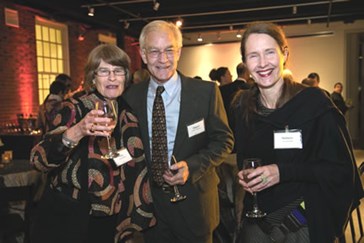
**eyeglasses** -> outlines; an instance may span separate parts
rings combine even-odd
[[[127,72],[123,69],[118,69],[112,70],[101,68],[97,70],[96,69],[95,73],[97,76],[102,77],[106,77],[110,76],[111,72],[116,76],[124,76],[126,73]]]
[[[173,58],[174,55],[176,51],[176,49],[172,48],[168,48],[164,50],[152,49],[144,49],[149,57],[152,58],[160,58],[163,53],[165,53],[166,54],[168,58]]]

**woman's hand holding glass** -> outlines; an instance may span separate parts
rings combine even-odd
[[[106,136],[104,137],[110,136],[114,128],[108,124],[112,124],[113,119],[108,117],[104,117],[104,113],[102,110],[96,109],[92,109],[77,125],[77,127],[79,127],[80,134],[82,134],[82,137],[91,135],[94,136]]]
[[[107,153],[101,158],[110,159],[114,158],[118,155],[116,151],[114,151],[110,143],[111,135],[116,125],[116,112],[114,104],[110,101],[106,101],[101,103],[96,103],[95,108],[86,114],[86,116],[76,125],[70,128],[66,132],[66,136],[73,141],[77,142],[85,136],[102,136],[107,138]]]
[[[251,211],[246,211],[246,216],[250,218],[261,218],[266,216],[266,213],[260,210],[258,205],[257,192],[251,188],[259,184],[265,184],[267,181],[266,177],[263,176],[262,173],[257,172],[257,171],[261,165],[261,159],[257,158],[246,158],[248,159],[244,159],[243,164],[242,177],[243,175],[243,182],[247,183],[246,186],[249,186],[248,189],[252,194],[253,196],[253,207]]]
[[[72,141],[76,143],[78,143],[83,137],[88,136],[108,136],[112,132],[112,128],[108,126],[102,125],[110,123],[110,118],[102,117],[101,117],[104,113],[103,111],[94,109],[90,111],[84,116],[82,120],[75,125],[71,127],[68,128],[65,132],[65,136]]]
[[[271,165],[267,165],[261,166],[257,168],[247,176],[251,179],[248,183],[244,177],[244,170],[239,171],[238,174],[239,183],[242,185],[243,189],[251,193],[256,192],[258,192],[274,185],[280,182],[279,170],[277,165],[275,164],[269,164]]]

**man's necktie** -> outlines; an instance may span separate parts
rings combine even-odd
[[[167,138],[165,110],[163,100],[161,95],[165,90],[163,86],[158,86],[153,106],[152,125],[152,162],[151,166],[153,179],[157,185],[161,186],[165,182],[162,176],[168,167],[168,161]]]

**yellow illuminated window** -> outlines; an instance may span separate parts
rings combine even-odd
[[[35,31],[36,37],[36,44],[38,80],[39,104],[42,104],[44,100],[49,93],[49,88],[51,83],[55,78],[58,74],[63,73],[69,74],[68,46],[68,40],[67,27],[66,25],[54,22],[38,17],[36,19]]]

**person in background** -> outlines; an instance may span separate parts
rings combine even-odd
[[[143,147],[140,140],[138,121],[126,102],[121,100],[117,104],[116,99],[121,95],[129,83],[130,71],[130,60],[126,53],[115,45],[102,44],[94,48],[89,55],[85,69],[85,79],[91,88],[81,96],[68,99],[63,103],[63,107],[56,116],[52,123],[56,128],[48,132],[43,140],[31,150],[31,162],[34,168],[47,174],[48,178],[46,187],[42,197],[39,202],[31,236],[31,242],[44,243],[79,243],[83,242],[92,243],[104,243],[125,242],[126,236],[137,230],[143,230],[155,223],[149,194],[148,175],[145,164]],[[113,132],[111,117],[103,117],[104,113],[100,108],[104,102],[112,102],[113,112],[120,111],[117,115],[118,122]],[[107,136],[115,138],[111,144],[112,148],[122,148],[118,153],[128,159],[106,159],[101,156],[108,151]]]
[[[243,83],[247,84],[248,81],[250,77],[250,75],[245,64],[241,62],[236,67],[237,79],[233,82],[243,82]],[[241,89],[247,89],[250,87],[246,86]]]
[[[317,81],[315,79],[309,78],[305,78],[300,82],[303,84],[310,87],[318,87]]]
[[[177,71],[177,67],[182,47],[182,35],[180,29],[172,23],[160,20],[156,20],[149,23],[143,28],[139,39],[141,56],[151,75],[149,82],[144,82],[130,87],[124,95],[127,101],[140,119],[142,139],[145,148],[148,167],[151,171],[154,179],[151,188],[157,222],[156,226],[145,231],[144,236],[145,243],[169,243],[173,242],[186,243],[211,243],[213,231],[219,223],[219,208],[217,186],[219,181],[215,169],[222,163],[233,147],[233,138],[227,120],[218,86],[214,83],[190,78]],[[158,174],[158,170],[154,169],[159,160],[154,160],[157,151],[153,149],[153,136],[152,132],[153,102],[156,96],[160,97],[158,90],[164,91],[161,95],[165,112],[166,136],[167,144],[163,154],[163,164],[176,173],[172,173],[168,169],[162,170],[162,178]],[[185,200],[173,203],[170,199],[174,197],[173,186],[177,186],[181,194],[186,196]]]
[[[214,68],[212,69],[211,69],[209,73],[209,77],[211,81],[217,83],[217,85],[221,85],[220,84],[217,79],[217,72],[216,74],[217,70]]]
[[[315,84],[318,85],[314,87],[319,87],[320,79],[320,77],[318,73],[312,72],[313,73],[309,73],[307,77],[308,78],[315,80]]]
[[[248,193],[245,193],[243,218],[237,242],[244,243],[257,242],[261,243],[270,242],[296,243],[311,242],[332,242],[344,236],[344,229],[352,209],[358,205],[363,192],[353,153],[351,140],[343,115],[337,110],[329,97],[316,87],[307,87],[288,79],[284,80],[283,71],[287,62],[289,51],[285,34],[279,26],[268,22],[255,22],[248,25],[241,40],[241,55],[257,85],[238,94],[233,106],[236,117],[234,132],[236,142],[238,166],[240,170],[238,174],[239,182]],[[259,220],[249,219],[245,214],[253,208],[253,192],[257,192],[257,201],[259,208],[267,215]],[[248,158],[260,158],[263,164],[250,172],[242,168],[243,160]]]
[[[237,78],[233,83],[231,79],[232,77],[229,71],[226,67],[222,67],[218,69],[217,70],[216,75],[217,73],[216,78],[220,83],[220,89],[224,103],[224,106],[228,116],[229,124],[231,127],[233,121],[231,118],[230,109],[231,101],[232,101],[235,94],[238,90],[245,89],[249,89],[250,87],[247,83],[247,81],[249,77],[249,73],[246,67],[243,63],[239,63],[236,68],[237,75],[239,76]]]
[[[148,70],[143,68],[136,70],[133,75],[133,78],[132,83],[135,84],[140,82],[149,80],[150,76]]]
[[[64,83],[66,86],[66,93],[64,97],[66,99],[71,97],[74,93],[72,90],[72,80],[70,76],[64,73],[60,73],[62,74],[58,74],[55,78],[55,81],[58,81]]]
[[[209,77],[212,79],[210,80],[215,80],[220,84],[218,85],[223,86],[232,83],[232,76],[228,68],[226,67],[219,67],[218,69],[214,69],[210,71]]]
[[[238,184],[236,178],[237,171],[235,147],[232,152],[223,163],[218,167],[217,171],[220,179],[219,188],[220,208],[221,216],[220,223],[216,231],[214,232],[215,236],[220,238],[219,242],[232,242],[235,234],[236,226],[239,221],[242,208],[242,200],[244,192]],[[242,89],[245,90],[251,87],[245,82],[249,77],[249,73],[246,67],[243,63],[239,63],[236,68],[236,71],[238,76],[236,80],[232,82],[232,77],[227,67],[221,67],[216,70],[214,78],[220,82],[219,88],[222,96],[230,127],[234,127],[234,120],[230,110],[231,102],[237,91]]]
[[[218,190],[220,209],[220,220],[219,224],[213,233],[213,242],[227,243],[232,242],[234,237],[236,222],[235,214],[234,205],[235,190],[233,189],[235,180],[234,180],[236,173],[235,169],[236,165],[230,158],[230,154],[223,163],[219,165],[216,169],[217,174],[221,182],[218,185]],[[228,119],[229,127],[230,125],[230,118],[229,114],[231,98],[233,96],[234,90],[236,86],[232,81],[232,75],[227,67],[220,67],[217,69],[213,69],[210,73],[210,78],[213,80],[217,80],[222,97],[225,109]],[[229,163],[225,161],[229,159]]]
[[[308,78],[312,79],[313,81],[314,79],[314,84],[315,86],[313,87],[319,87],[320,83],[320,77],[318,73],[314,72],[310,73],[309,73],[307,77]],[[330,97],[330,93],[326,90],[321,88],[326,94],[326,96],[327,94],[329,98]]]
[[[343,88],[343,84],[341,82],[337,82],[334,86],[334,90],[332,94],[331,93],[331,98],[334,103],[338,109],[342,112],[343,115],[347,114],[346,113],[352,106],[347,105],[342,95]]]
[[[62,106],[62,102],[67,92],[67,88],[65,84],[65,83],[56,80],[51,83],[50,88],[50,93],[49,94],[41,105],[40,105],[37,119],[36,124],[36,128],[40,130],[43,136],[44,135],[54,126],[52,126],[52,122],[54,119],[59,110],[61,110]]]

